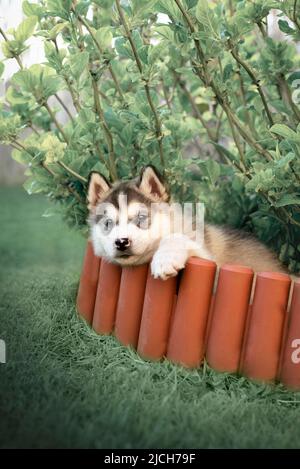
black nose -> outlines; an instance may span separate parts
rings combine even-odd
[[[130,246],[130,242],[128,238],[119,238],[115,240],[115,245],[118,251],[124,251]]]

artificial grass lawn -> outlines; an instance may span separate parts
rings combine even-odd
[[[26,195],[22,189],[2,188],[0,192],[0,259],[1,291],[0,314],[0,338],[5,340],[7,345],[7,364],[0,364],[0,447],[77,447],[106,448],[175,448],[300,447],[300,393],[289,393],[282,388],[254,384],[242,378],[216,373],[208,369],[188,371],[167,362],[153,363],[143,361],[132,351],[119,345],[114,338],[97,336],[76,314],[74,304],[85,241],[78,233],[71,232],[57,216],[46,218],[40,217],[49,205],[43,197]]]

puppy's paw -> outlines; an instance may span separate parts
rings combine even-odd
[[[161,251],[158,250],[155,254],[152,260],[151,265],[151,270],[153,277],[157,279],[159,278],[165,280],[178,274],[178,271],[184,268],[186,261],[186,255],[179,252]]]

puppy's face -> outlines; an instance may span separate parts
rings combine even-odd
[[[117,263],[123,266],[141,264],[150,260],[160,241],[170,228],[169,206],[167,203],[169,196],[160,175],[152,166],[147,166],[142,172],[138,179],[127,182],[116,183],[113,187],[100,173],[91,173],[88,192],[89,212],[90,210],[89,222],[91,229],[91,237],[96,255],[105,257],[108,261]]]

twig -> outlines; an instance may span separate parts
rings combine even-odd
[[[200,67],[196,61],[192,60],[192,64],[194,67],[196,74],[205,85],[213,90],[218,101],[224,110],[228,118],[230,117],[235,126],[239,131],[242,136],[247,143],[260,154],[270,161],[273,159],[271,154],[266,150],[257,142],[252,138],[248,129],[244,127],[231,109],[229,104],[225,100],[221,92],[216,84],[212,78],[208,75],[205,59],[199,40],[194,38],[194,41],[201,63]],[[189,26],[191,33],[195,33],[195,29],[191,19],[188,14],[184,9],[179,0],[174,0],[180,9]]]
[[[87,179],[77,173],[64,163],[58,159],[57,164],[60,166],[64,169],[70,174],[80,181],[84,183],[87,183]]]
[[[97,82],[95,78],[91,72],[92,83],[94,98],[95,108],[99,118],[100,124],[104,132],[106,139],[108,147],[109,155],[109,160],[110,172],[113,180],[117,180],[118,177],[117,172],[115,161],[113,138],[109,128],[105,120],[104,115],[99,96]]]
[[[103,55],[103,51],[101,46],[100,44],[88,23],[82,16],[76,13],[74,8],[72,7],[71,9],[80,22],[83,24],[88,31],[91,36],[101,56]],[[109,62],[108,64],[108,69],[114,82],[116,88],[122,100],[124,102],[124,98],[123,93],[118,80],[111,64]]]
[[[40,134],[36,128],[30,123],[29,122],[29,126],[36,135],[40,136]]]
[[[57,100],[62,107],[65,111],[71,120],[73,123],[74,121],[73,117],[70,111],[67,107],[63,101],[56,92],[54,95]]]
[[[87,179],[80,175],[69,167],[64,163],[60,161],[55,162],[64,169],[70,174],[83,183],[87,183]],[[20,151],[24,151],[34,158],[36,156],[30,152],[22,143],[17,140],[14,140],[11,144],[14,148]],[[42,162],[41,163],[44,168],[45,164],[46,163]],[[55,175],[54,172],[53,175]]]
[[[21,70],[22,68],[23,70],[23,65],[21,60],[19,56],[20,55],[13,55],[13,56],[17,62]],[[0,33],[3,37],[6,42],[9,42],[9,40],[6,35],[4,31],[3,31],[1,27],[0,28]]]
[[[294,0],[293,13],[293,20],[295,24],[296,25],[298,30],[300,31],[300,24],[297,17],[297,6],[298,0]]]
[[[120,0],[116,0],[116,4],[120,19],[125,31],[126,35],[131,47],[139,72],[142,77],[144,81],[144,87],[146,94],[147,100],[152,112],[155,121],[156,137],[158,144],[161,164],[164,170],[165,166],[165,161],[163,147],[163,140],[162,125],[158,114],[152,99],[150,90],[148,82],[143,76],[143,69],[142,64],[140,59],[134,42],[129,28],[124,15],[123,11],[121,7]]]
[[[192,95],[183,81],[179,79],[178,82],[181,89],[183,90],[187,97],[191,105],[193,111],[198,120],[199,120],[206,131],[210,140],[215,141],[216,141],[216,137],[203,118],[198,108]],[[174,73],[176,74],[175,70]]]
[[[287,82],[284,75],[282,73],[278,78],[278,83],[281,88],[282,86],[283,94],[283,98],[285,97],[293,112],[295,117],[296,117],[297,121],[300,121],[300,111],[296,104],[294,102],[292,96],[291,91]]]
[[[69,141],[69,140],[67,136],[62,127],[56,118],[55,114],[54,113],[50,107],[47,102],[44,102],[43,105],[49,114],[52,120],[57,128],[61,134],[63,138],[68,145]]]
[[[72,98],[73,104],[77,112],[79,113],[81,109],[76,93],[71,84],[69,77],[64,73],[62,73],[62,76],[65,82],[70,93]],[[53,44],[54,43],[56,50],[57,54],[59,54],[59,51],[56,39],[52,39]]]
[[[260,84],[260,80],[257,78],[255,73],[251,66],[244,61],[240,56],[236,48],[234,47],[230,44],[231,46],[231,50],[230,50],[232,55],[239,64],[243,67],[250,77],[253,83],[256,86],[260,96],[267,115],[270,125],[273,126],[274,124],[273,118],[270,110],[267,103],[264,93]]]
[[[231,128],[232,136],[238,150],[243,167],[245,168],[245,157],[244,152],[242,148],[238,137],[236,134],[235,128],[230,115],[228,115],[228,121]]]
[[[257,136],[257,134],[250,115],[247,105],[246,95],[243,77],[239,68],[238,72],[240,83],[241,94],[244,108],[248,125],[252,132],[255,137]]]

